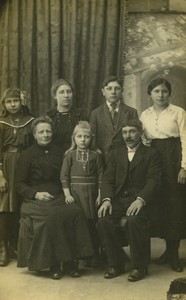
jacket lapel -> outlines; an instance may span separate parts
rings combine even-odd
[[[130,172],[139,164],[144,157],[145,151],[145,146],[141,143],[137,150],[136,151],[134,156],[130,164]]]
[[[128,118],[128,113],[129,113],[124,103],[121,103],[119,109],[118,114],[118,118],[114,134],[114,136],[118,134],[118,133],[121,129],[123,121],[124,123]]]
[[[116,194],[119,193],[120,190],[125,182],[128,172],[129,164],[127,149],[125,146],[121,148],[121,151],[119,156],[118,157],[119,170],[122,170],[122,174],[121,172],[119,173],[118,184],[118,189],[116,190]]]
[[[102,119],[104,124],[105,122],[105,124],[111,133],[114,134],[114,130],[111,118],[109,111],[109,109],[107,105],[105,103],[103,106],[103,114]]]

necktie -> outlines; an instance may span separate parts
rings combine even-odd
[[[111,117],[113,122],[113,126],[115,127],[117,122],[117,111],[115,111],[117,104],[116,103],[112,103],[111,105],[112,109],[110,111]]]

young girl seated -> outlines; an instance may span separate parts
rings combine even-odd
[[[99,241],[97,232],[96,228],[97,216],[97,211],[96,207],[100,206],[100,187],[103,170],[103,165],[101,155],[96,149],[93,149],[93,138],[90,127],[89,123],[85,121],[80,121],[74,129],[72,136],[72,144],[70,148],[66,152],[63,163],[61,173],[61,180],[65,196],[65,202],[68,204],[75,202],[81,207],[87,219],[92,240],[95,254],[95,258],[92,262],[92,264],[96,262],[99,256]]]

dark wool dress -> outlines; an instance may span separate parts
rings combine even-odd
[[[63,188],[69,188],[78,205],[82,208],[85,215],[87,219],[97,219],[96,200],[98,196],[98,188],[100,188],[101,181],[103,172],[103,165],[101,155],[94,151],[88,151],[88,157],[86,165],[83,168],[82,162],[78,158],[78,153],[77,149],[72,151],[68,152],[63,161],[61,173],[61,179]]]
[[[29,270],[41,270],[49,267],[56,262],[64,262],[74,259],[92,256],[92,247],[85,219],[81,210],[76,204],[66,206],[62,192],[60,177],[60,172],[62,160],[61,157],[61,150],[56,146],[51,144],[47,147],[42,147],[35,144],[22,153],[19,158],[19,167],[17,173],[17,180],[16,184],[17,190],[23,197],[24,201],[21,207],[21,214],[20,229],[18,247],[18,267],[24,267],[28,266]],[[53,200],[47,201],[35,200],[35,196],[36,192],[48,192],[54,196]]]
[[[68,112],[64,112],[64,113],[58,111],[57,108],[55,108],[46,113],[52,119],[53,123],[53,143],[61,148],[62,152],[62,155],[64,155],[65,151],[70,148],[71,144],[71,138],[74,128],[80,120],[84,120],[85,119],[83,116],[82,112],[77,111],[77,109],[72,109]]]
[[[0,212],[15,212],[18,208],[18,204],[17,197],[15,189],[15,172],[18,158],[22,150],[26,149],[32,143],[33,139],[31,131],[31,123],[34,118],[29,115],[23,115],[20,119],[17,125],[12,124],[12,119],[8,116],[0,118],[0,162],[2,165],[3,173],[8,184],[8,191],[4,192],[0,192]]]

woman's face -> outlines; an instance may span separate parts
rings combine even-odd
[[[57,106],[60,107],[71,107],[72,104],[73,94],[71,87],[68,85],[61,85],[61,87],[60,85],[56,91],[56,95],[55,98],[57,101]]]
[[[42,146],[46,146],[47,145],[51,142],[52,138],[52,129],[50,124],[46,123],[38,123],[35,128],[34,137],[36,140],[38,144],[38,145]]]
[[[161,107],[166,107],[168,103],[169,97],[169,91],[165,84],[161,84],[157,86],[151,91],[151,97],[153,101],[154,105]]]
[[[80,150],[84,150],[88,149],[91,141],[91,136],[88,130],[86,129],[79,129],[74,138],[78,149]]]
[[[7,112],[14,115],[15,114],[19,113],[21,109],[21,103],[20,98],[19,98],[9,97],[11,98],[6,98],[4,102],[4,106]]]

